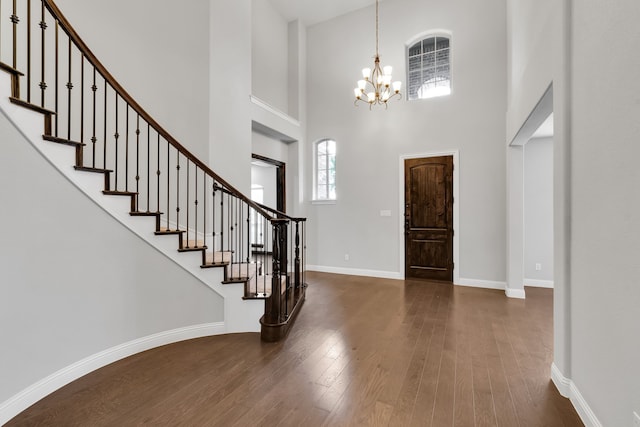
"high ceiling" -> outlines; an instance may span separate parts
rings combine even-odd
[[[344,14],[355,10],[375,4],[375,0],[270,0],[273,5],[288,22],[299,18],[305,25],[312,25]]]

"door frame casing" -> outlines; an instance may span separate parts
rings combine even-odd
[[[399,162],[399,196],[398,225],[400,241],[399,248],[399,264],[400,276],[404,279],[406,274],[405,263],[405,250],[406,250],[404,217],[405,207],[405,160],[410,159],[438,157],[449,156],[453,156],[453,228],[454,232],[453,239],[453,260],[454,264],[453,275],[453,284],[459,284],[460,274],[459,245],[459,207],[460,203],[459,192],[459,149],[435,152],[428,152],[412,154],[400,155]]]
[[[276,209],[286,214],[286,163],[278,160],[263,156],[258,154],[252,153],[252,159],[260,160],[261,161],[274,166],[276,169],[276,194],[277,192],[276,201]]]

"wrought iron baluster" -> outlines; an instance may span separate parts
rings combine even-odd
[[[251,234],[250,215],[251,209],[248,203],[247,205],[247,212],[246,223],[247,249],[246,262],[250,264],[251,258]],[[257,276],[257,271],[256,274]]]
[[[151,126],[147,121],[147,212],[151,212]]]
[[[67,140],[71,140],[71,119],[72,97],[72,91],[73,87],[72,78],[72,41],[70,37],[68,39],[68,80],[66,86],[68,90],[68,108],[67,115],[68,113],[67,122],[68,127],[67,132]]]
[[[160,182],[161,178],[160,157],[160,135],[158,132],[157,139],[157,173],[156,171],[157,177],[157,199],[156,197],[157,204],[157,208],[155,212],[160,213]]]
[[[196,249],[199,245],[198,238],[198,167],[199,166],[195,165],[195,174],[194,172],[195,180],[194,202],[195,224],[195,228],[194,230],[196,243],[195,245]]]
[[[177,164],[176,169],[176,222],[176,230],[180,229],[179,221],[180,207],[180,176],[179,178],[180,172],[180,151],[176,148],[176,156],[177,154],[176,160]]]
[[[41,92],[41,107],[44,108],[45,106],[45,92],[47,87],[45,79],[45,70],[46,42],[46,35],[47,24],[45,20],[45,8],[44,1],[41,0],[41,20],[39,24],[41,31],[41,80],[39,85]]]
[[[84,144],[84,114],[85,80],[85,57],[83,53],[81,53],[81,71],[80,69],[81,77],[81,88],[80,90],[81,96],[80,105],[81,103],[80,112],[80,142]]]
[[[125,191],[129,191],[128,181],[129,183],[129,133],[130,133],[129,114],[130,106],[128,102],[126,105],[125,135],[125,176]],[[136,209],[137,211],[137,204]]]
[[[203,201],[203,242],[204,246],[207,246],[207,236],[206,232],[207,230],[206,225],[206,221],[207,215],[206,217],[207,209],[206,211],[207,201],[207,195],[206,191],[207,187],[207,176],[206,171],[203,170],[203,195],[202,193]]]
[[[140,115],[138,112],[136,120],[136,174],[135,178],[136,182],[136,207],[138,211],[140,211],[139,192],[140,170]]]
[[[107,121],[108,117],[107,102],[107,81],[105,77],[104,82],[104,111],[103,134],[103,169],[107,169]]]
[[[76,166],[84,166],[84,99],[85,83],[84,66],[85,58],[84,54],[80,52],[81,57],[80,60],[80,72],[81,76],[80,89],[80,141],[82,145],[77,148],[76,155]]]
[[[17,70],[17,26],[19,22],[19,18],[17,15],[17,1],[13,0],[13,4],[12,15],[10,16],[10,20],[13,25],[13,68]]]
[[[233,225],[233,199],[231,199],[231,195],[227,194],[228,204],[227,202],[228,207],[227,216],[227,223],[229,227],[228,237],[227,238],[228,242],[227,243],[229,251],[233,254],[231,256],[232,264],[235,257],[235,248],[233,245],[234,228]],[[232,269],[232,277],[233,275],[233,267]]]
[[[243,237],[242,239],[243,233],[243,220],[242,222],[243,214],[243,209],[244,203],[237,197],[237,211],[236,213],[238,230],[237,231],[238,248],[239,254],[239,259],[242,264],[244,261],[244,250]],[[245,266],[247,271],[247,276],[242,276],[241,272],[242,268],[240,268],[240,277],[248,277],[248,266]]]
[[[190,176],[189,174],[190,170],[189,165],[190,163],[187,159],[186,166],[186,234],[187,248],[189,248],[189,238],[190,234],[189,221],[190,208],[189,207],[189,198]],[[197,244],[197,235],[196,237],[196,246]]]
[[[147,123],[147,176],[146,180],[147,184],[147,212],[151,212],[150,205],[150,163],[151,159],[150,144],[150,125],[151,124]]]
[[[216,183],[217,182],[213,181],[212,186],[212,246],[213,262],[215,262],[216,243],[215,241],[216,235],[215,226],[215,222],[216,214],[215,216],[216,208],[216,196],[217,190]]]
[[[115,146],[115,169],[114,173],[115,177],[115,190],[118,191],[118,186],[119,164],[119,112],[118,103],[119,97],[118,93],[114,89],[115,97],[115,132],[114,136]]]
[[[170,144],[167,140],[167,195],[166,218],[166,228],[168,232],[170,229],[170,170],[171,172],[170,165]],[[176,231],[178,228],[176,224]]]
[[[31,104],[31,6],[32,0],[27,0],[27,102]]]
[[[55,136],[58,137],[59,111],[59,55],[59,23],[56,19],[55,24],[55,80],[55,110]]]
[[[96,109],[97,107],[97,95],[96,93],[98,88],[96,84],[96,69],[94,66],[93,71],[93,83],[91,88],[93,93],[93,107],[92,116],[93,114],[92,121],[92,139],[91,137],[92,145],[92,167],[95,168],[96,166],[96,147],[97,139],[96,135],[97,117],[96,119],[97,113]]]
[[[221,191],[220,202],[220,251],[224,253],[224,191]]]

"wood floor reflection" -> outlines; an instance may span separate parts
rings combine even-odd
[[[507,299],[502,291],[484,290],[423,281],[399,281],[308,272],[308,297],[292,330],[284,342],[272,344],[262,343],[258,334],[241,334],[211,337],[182,342],[141,353],[98,370],[55,392],[9,422],[6,426],[124,426],[144,424],[154,426],[341,426],[583,426],[569,401],[560,396],[548,378],[552,359],[552,290],[527,288],[527,300]]]

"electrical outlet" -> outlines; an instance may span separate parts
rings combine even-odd
[[[350,259],[350,258],[349,254],[345,254],[344,256],[344,260],[347,261],[351,260]]]
[[[540,271],[542,270],[542,266],[541,263],[536,263],[535,265],[535,269],[536,271]]]
[[[640,427],[640,416],[637,412],[633,412],[634,420],[634,427]]]

